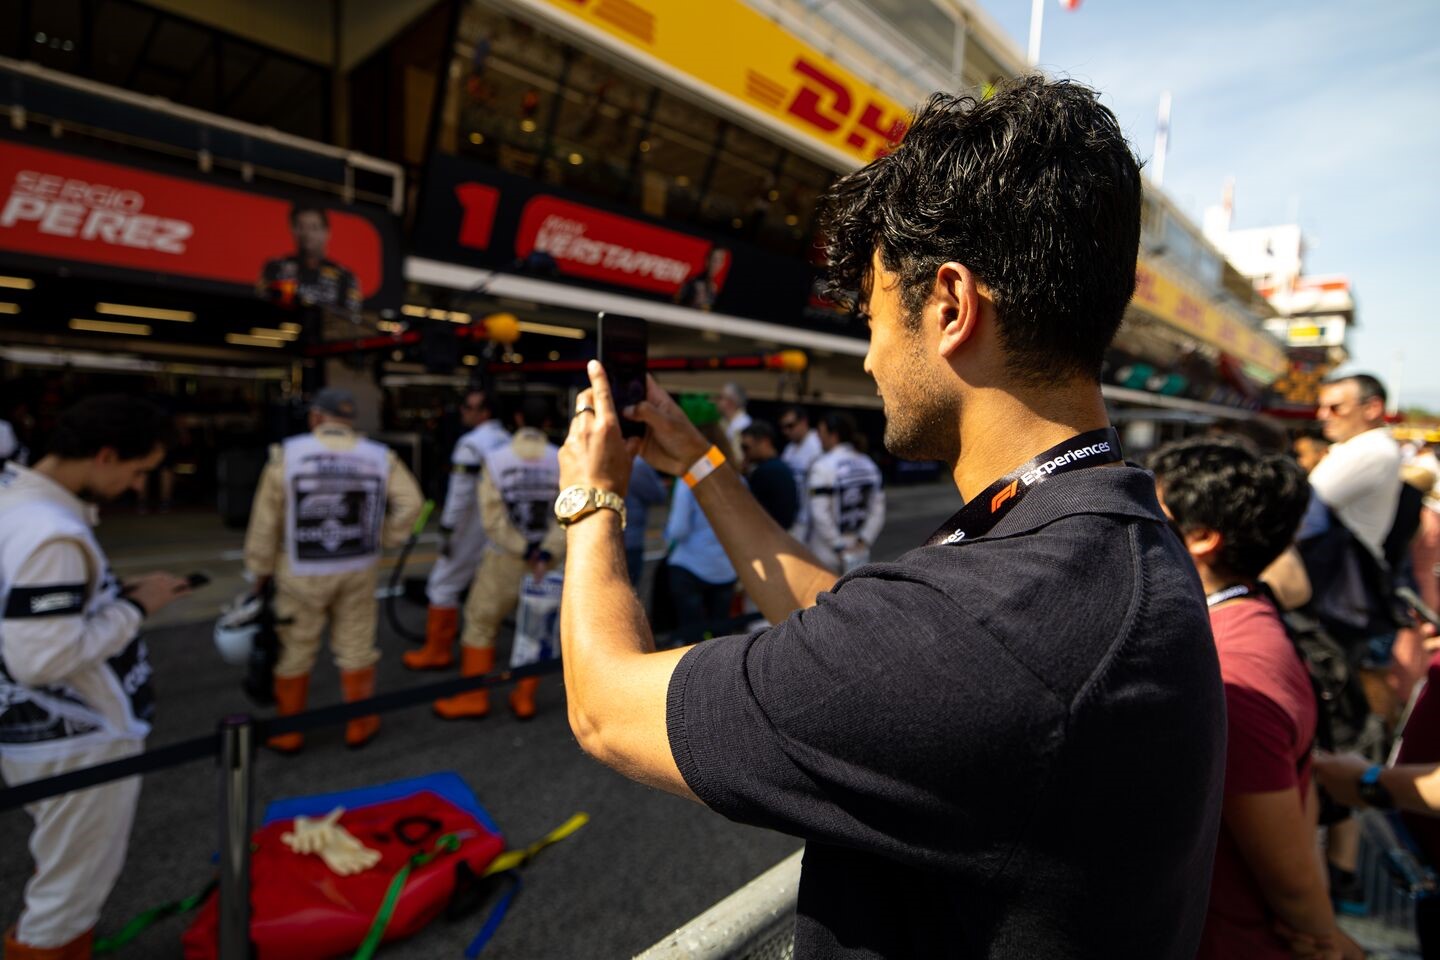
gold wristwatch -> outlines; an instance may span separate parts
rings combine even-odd
[[[613,510],[619,514],[622,532],[626,524],[626,511],[624,499],[615,493],[592,487],[576,485],[568,487],[560,493],[555,502],[554,509],[557,522],[566,527],[602,508]]]

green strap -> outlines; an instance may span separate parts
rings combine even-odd
[[[417,537],[422,534],[426,526],[435,506],[435,501],[427,499],[424,503],[415,523],[412,529],[412,535]]]
[[[207,898],[217,885],[216,881],[212,881],[200,892],[192,896],[153,908],[134,917],[115,935],[96,941],[91,949],[94,954],[104,954],[114,952],[129,943],[154,924],[169,917],[186,913],[196,908]]]
[[[367,935],[355,954],[353,960],[371,960],[382,941],[386,930],[392,918],[401,893],[412,869],[423,866],[445,854],[457,851],[461,846],[459,834],[451,833],[439,837],[430,851],[413,855],[394,877],[378,910]]]

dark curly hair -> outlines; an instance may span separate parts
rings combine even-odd
[[[1151,453],[1146,466],[1155,473],[1166,507],[1181,530],[1208,529],[1221,534],[1219,564],[1227,574],[1254,579],[1290,545],[1309,502],[1311,488],[1298,465],[1284,455],[1259,453],[1247,440],[1231,437],[1196,437],[1172,442]]]
[[[1000,84],[988,98],[936,94],[919,110],[897,151],[837,181],[825,199],[821,221],[829,262],[829,296],[847,304],[869,288],[872,256],[877,250],[886,269],[900,274],[902,303],[914,320],[929,296],[937,267],[950,260],[965,264],[994,297],[998,331],[1010,371],[1026,383],[1040,383],[1067,374],[1099,379],[1103,357],[1133,293],[1140,226],[1141,190],[1140,169],[1112,112],[1084,84],[1027,76]]]
[[[151,455],[158,446],[171,447],[174,435],[171,417],[158,406],[146,400],[126,395],[113,394],[85,397],[62,412],[45,446],[48,453],[63,459],[89,459],[105,448],[114,448],[120,460],[135,460]]]

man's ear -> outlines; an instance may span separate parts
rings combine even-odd
[[[1206,528],[1195,528],[1184,532],[1184,541],[1188,551],[1197,565],[1212,565],[1218,558],[1219,553],[1223,546],[1223,537],[1219,532]]]
[[[940,331],[938,350],[942,357],[949,358],[974,336],[979,324],[981,299],[976,278],[966,265],[951,261],[938,267],[930,300],[926,306],[927,322],[932,322]]]
[[[96,465],[103,466],[111,466],[119,462],[121,458],[116,448],[107,446],[100,449],[94,456],[94,461]]]

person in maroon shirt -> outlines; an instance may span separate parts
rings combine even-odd
[[[1155,451],[1150,460],[1162,506],[1191,555],[1206,591],[1227,704],[1228,738],[1222,821],[1199,960],[1288,958],[1302,946],[1306,956],[1363,959],[1363,951],[1337,928],[1317,850],[1310,759],[1317,725],[1317,704],[1309,676],[1259,575],[1292,541],[1310,495],[1299,467],[1283,456],[1263,456],[1242,439],[1211,437],[1178,441]]]

